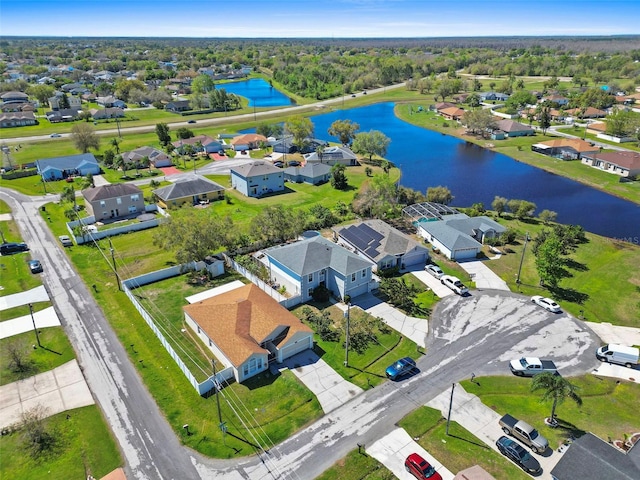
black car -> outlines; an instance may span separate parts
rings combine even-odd
[[[496,442],[496,445],[499,451],[505,456],[513,461],[518,465],[526,472],[533,474],[541,473],[541,468],[539,462],[521,445],[515,441],[505,436],[501,436]]]
[[[196,120],[188,120],[187,123],[191,124],[195,124],[196,122]]]
[[[43,269],[42,265],[39,260],[34,259],[28,262],[31,273],[42,273]]]
[[[7,242],[0,245],[0,255],[9,255],[21,252],[29,251],[29,247],[24,243]]]
[[[299,166],[301,165],[300,162],[296,161],[291,161],[287,164],[290,166]]]

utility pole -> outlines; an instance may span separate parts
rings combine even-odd
[[[117,270],[117,265],[115,259],[114,250],[111,239],[109,236],[110,254],[111,252],[114,274],[115,274],[118,287],[119,290],[123,290],[121,288],[120,279]]]
[[[217,374],[215,362],[215,359],[212,358],[213,376],[213,381],[215,392],[217,407],[219,422],[219,428],[221,429],[223,436],[223,440],[224,442],[226,430],[227,432],[226,423],[222,419],[220,403],[219,394],[219,384],[217,378]]]
[[[346,330],[345,351],[345,356],[344,367],[348,366],[348,361],[349,339],[350,317],[350,303],[347,303],[346,320],[347,320],[346,325]]]
[[[453,383],[451,392],[449,408],[447,420],[446,431],[446,435],[449,435],[449,427],[451,415],[453,399],[453,396],[455,387],[455,383]]]
[[[29,308],[34,330],[36,336],[38,347],[42,347],[39,337],[39,334],[36,325],[33,313],[33,305],[30,303],[28,304]]]
[[[530,239],[528,232],[527,232],[525,236],[525,242],[523,248],[523,250],[520,262],[516,279],[516,284],[520,285],[520,279],[521,271],[525,254],[527,243]]]

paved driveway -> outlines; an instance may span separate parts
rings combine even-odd
[[[428,325],[427,320],[408,316],[399,310],[387,303],[382,301],[370,292],[352,299],[352,305],[361,308],[374,317],[380,317],[392,328],[413,341],[418,345],[424,348],[426,347],[426,339],[428,331]]]
[[[425,271],[421,269],[410,272],[417,278],[428,286],[439,298],[443,298],[454,294],[454,292],[450,289],[441,283],[440,280]]]
[[[328,413],[344,404],[359,394],[363,392],[363,389],[345,380],[338,374],[323,360],[313,350],[307,350],[291,357],[284,362],[271,368],[279,368],[286,367],[308,388],[312,391],[317,398],[325,413]]]
[[[440,474],[444,480],[452,480],[455,476],[436,459],[427,452],[416,442],[409,436],[405,430],[401,428],[397,428],[378,440],[369,447],[365,447],[366,453],[377,459],[395,475],[399,480],[415,480],[415,477],[405,469],[404,464],[405,459],[412,453],[417,453],[430,463]]]
[[[491,289],[509,291],[510,290],[505,281],[504,281],[488,267],[486,265],[483,260],[468,260],[458,262],[461,268],[462,268],[473,277],[473,280],[476,284],[476,288],[481,290],[484,289]]]

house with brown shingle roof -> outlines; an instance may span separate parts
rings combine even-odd
[[[505,133],[505,136],[509,137],[513,137],[535,135],[535,130],[531,127],[510,119],[504,119],[496,122],[497,129]]]
[[[601,134],[606,132],[606,123],[604,122],[591,122],[593,123],[589,123],[586,129],[587,134],[588,133],[596,134]]]
[[[99,221],[117,218],[145,212],[145,206],[143,193],[140,188],[132,184],[120,183],[122,184],[112,184],[89,188],[81,191],[84,198],[87,214],[95,216],[95,221]]]
[[[628,151],[611,151],[613,152],[596,153],[582,156],[582,163],[599,169],[625,177],[630,177],[640,175],[640,153]]]
[[[456,120],[456,121],[461,119],[465,112],[464,110],[457,107],[448,107],[443,109],[438,110],[438,113],[444,117],[450,120]]]
[[[583,155],[595,153],[599,151],[599,148],[581,139],[576,139],[562,138],[535,144],[531,146],[532,151],[545,155],[567,160],[580,159]]]
[[[263,135],[248,133],[250,134],[244,134],[233,138],[230,142],[233,147],[235,151],[248,150],[259,148],[261,142],[267,142],[267,138]]]
[[[236,381],[241,382],[267,369],[270,361],[280,363],[298,353],[313,347],[313,331],[285,308],[254,284],[249,284],[183,307],[186,322],[220,361],[227,367],[232,367]]]
[[[583,111],[579,108],[569,109],[565,111],[565,114],[582,119],[589,118],[603,118],[607,116],[607,112],[593,107],[588,107]]]

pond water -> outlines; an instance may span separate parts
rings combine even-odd
[[[580,225],[588,231],[613,238],[623,239],[638,244],[640,237],[640,206],[571,180],[516,161],[505,155],[493,152],[456,138],[411,125],[397,118],[393,113],[394,103],[382,103],[364,107],[336,111],[311,117],[315,127],[315,137],[332,141],[337,141],[326,132],[333,121],[348,119],[360,125],[360,131],[379,130],[391,139],[386,158],[402,169],[400,184],[424,192],[428,187],[442,185],[448,187],[454,196],[453,206],[468,207],[477,202],[482,202],[488,209],[496,195],[511,199],[522,199],[534,202],[537,206],[536,214],[545,209],[557,212],[559,222]]]
[[[232,93],[249,99],[249,107],[275,107],[296,105],[294,101],[273,87],[266,81],[262,79],[252,79],[244,81],[220,84],[215,88],[225,89],[228,93]]]

